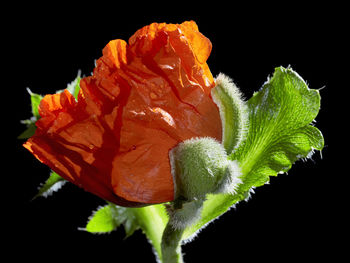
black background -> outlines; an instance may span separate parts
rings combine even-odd
[[[266,260],[282,262],[293,260],[335,259],[342,251],[341,244],[346,228],[340,227],[346,211],[346,206],[339,206],[345,187],[346,170],[338,170],[340,153],[336,141],[340,136],[339,121],[334,116],[344,115],[342,121],[348,119],[338,99],[342,97],[348,84],[339,82],[341,63],[346,62],[344,18],[341,6],[315,6],[308,8],[302,5],[280,2],[280,4],[263,8],[254,4],[245,8],[208,4],[204,10],[191,12],[181,5],[162,9],[153,8],[153,15],[140,6],[114,6],[96,3],[89,8],[54,5],[44,6],[22,5],[9,10],[13,15],[3,23],[6,37],[2,43],[6,45],[2,51],[8,71],[1,77],[9,83],[2,88],[7,91],[3,105],[8,105],[3,114],[10,119],[5,125],[10,132],[4,142],[12,142],[3,165],[9,168],[3,174],[3,202],[2,216],[7,240],[5,250],[10,253],[14,260],[24,255],[28,260],[34,259],[38,262],[67,259],[91,262],[109,260],[116,262],[155,262],[151,247],[140,230],[124,241],[124,232],[122,228],[108,235],[93,235],[77,229],[83,227],[94,209],[104,204],[102,200],[68,183],[59,191],[48,198],[31,199],[36,193],[38,185],[47,179],[49,169],[40,163],[20,145],[24,142],[16,139],[24,128],[18,121],[31,117],[30,102],[26,86],[36,93],[47,94],[66,87],[67,83],[73,80],[80,68],[83,75],[90,75],[94,66],[94,60],[100,57],[102,49],[110,40],[118,38],[126,40],[138,29],[153,22],[181,23],[186,20],[195,20],[201,32],[211,40],[213,47],[208,63],[214,77],[221,71],[230,76],[241,89],[246,98],[250,98],[273,72],[275,67],[289,65],[305,79],[311,88],[321,89],[322,104],[316,125],[325,135],[325,147],[321,156],[318,152],[307,162],[298,161],[288,173],[271,179],[271,183],[257,189],[249,202],[242,202],[204,230],[193,242],[183,247],[186,262],[234,262],[239,258],[252,262],[256,260]]]

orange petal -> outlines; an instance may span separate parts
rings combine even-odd
[[[221,123],[218,110],[210,96],[210,90],[215,84],[206,62],[211,50],[211,42],[199,32],[196,24],[191,21],[179,25],[154,23],[139,30],[129,40],[129,46],[124,40],[111,40],[103,50],[103,56],[97,60],[93,75],[82,79],[80,83],[81,87],[77,103],[67,90],[59,94],[45,96],[40,105],[39,112],[42,118],[38,121],[36,134],[23,145],[40,160],[66,179],[103,198],[120,205],[135,206],[172,201],[174,197],[174,186],[168,152],[181,141],[195,137],[213,137],[221,141]]]

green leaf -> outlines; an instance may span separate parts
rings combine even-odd
[[[17,137],[19,139],[27,139],[34,135],[36,128],[35,123],[40,117],[38,109],[40,102],[43,97],[41,95],[31,92],[29,88],[27,88],[28,93],[30,94],[31,102],[31,110],[33,115],[30,119],[24,120],[21,121],[21,123],[26,125],[27,127],[28,128]]]
[[[108,233],[116,229],[120,224],[121,223],[116,220],[116,209],[113,208],[113,206],[108,204],[102,207],[99,207],[97,211],[95,211],[89,220],[84,230],[85,230],[91,233]]]
[[[27,126],[27,129],[23,132],[16,138],[21,139],[27,139],[33,136],[34,135],[36,130],[35,121],[30,122],[30,120],[24,120],[28,122]],[[21,122],[24,123],[24,121]]]
[[[68,84],[66,89],[76,98],[74,99],[77,99],[80,88],[81,72],[82,71],[78,71],[77,77],[70,83]]]
[[[35,197],[32,199],[34,199],[40,196],[46,197],[51,195],[54,192],[58,191],[67,181],[65,180],[60,176],[56,173],[52,171],[49,177],[45,182],[39,189],[39,191]]]
[[[39,104],[43,97],[41,95],[31,92],[29,88],[27,88],[29,95],[30,93],[31,100],[31,104],[32,112],[33,116],[37,119],[41,118],[40,117],[38,110]]]
[[[98,209],[90,218],[84,230],[85,230],[91,233],[108,233],[116,229],[120,226],[124,226],[126,237],[128,237],[133,234],[136,229],[141,229],[155,249],[158,258],[161,258],[161,250],[160,245],[163,231],[168,220],[164,205],[155,205],[139,208],[133,208],[121,207],[111,203],[108,204]]]
[[[230,159],[239,161],[242,172],[241,178],[243,182],[239,187],[235,195],[210,195],[204,203],[201,220],[185,231],[184,238],[189,238],[209,222],[224,213],[233,205],[242,200],[247,198],[252,187],[258,187],[268,182],[270,176],[275,176],[279,173],[283,173],[289,170],[294,162],[302,158],[307,158],[316,150],[322,150],[324,143],[321,132],[311,124],[318,113],[320,106],[320,97],[319,92],[308,88],[304,80],[293,70],[280,67],[276,69],[273,77],[266,82],[260,91],[254,94],[252,98],[248,101],[249,121],[248,131],[246,140],[231,154]]]
[[[112,203],[108,203],[107,205],[98,208],[89,219],[88,223],[84,229],[85,230],[91,233],[108,233],[116,229],[121,225],[123,225],[125,230],[126,236],[127,237],[133,234],[135,230],[139,228],[136,216],[134,215],[134,211],[129,208],[118,206]]]
[[[277,68],[272,78],[265,84],[260,92],[254,94],[247,104],[250,111],[249,120],[250,124],[249,129],[249,136],[244,145],[231,155],[231,158],[239,161],[242,168],[243,180],[254,186],[260,186],[267,182],[269,176],[273,176],[280,172],[285,172],[289,170],[294,162],[301,158],[305,158],[315,150],[322,150],[324,143],[322,135],[318,129],[310,125],[317,115],[320,107],[320,97],[319,92],[308,88],[305,82],[297,73],[290,69],[281,68]]]
[[[125,230],[126,238],[130,236],[134,233],[135,230],[139,229],[139,225],[138,220],[134,212],[131,208],[123,207],[118,206],[113,204],[110,204],[111,208],[114,212],[115,219],[118,225],[123,225]]]
[[[26,125],[28,128],[17,137],[19,139],[27,139],[33,136],[35,133],[36,128],[35,123],[40,117],[39,110],[38,110],[40,103],[43,98],[44,97],[40,95],[32,92],[28,87],[27,90],[30,95],[31,103],[31,105],[32,117],[29,119],[21,121],[21,123]],[[67,85],[67,89],[77,100],[77,98],[80,88],[81,73],[79,70],[77,76],[72,82]],[[62,90],[60,90],[55,93],[59,93],[63,91]]]

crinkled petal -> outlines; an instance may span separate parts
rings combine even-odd
[[[189,138],[209,136],[221,140],[221,124],[218,109],[210,97],[210,90],[215,84],[206,62],[211,50],[211,42],[198,31],[197,25],[191,21],[179,25],[154,23],[139,30],[129,40],[128,44],[122,40],[111,40],[103,50],[103,56],[97,60],[93,75],[82,79],[80,83],[81,88],[76,102],[67,90],[59,94],[45,96],[40,105],[39,112],[42,118],[38,121],[36,134],[26,142],[25,146],[40,160],[66,179],[105,199],[124,206],[134,206],[172,201],[174,197],[174,187],[168,154],[170,150],[180,142]]]

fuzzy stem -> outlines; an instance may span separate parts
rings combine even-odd
[[[171,218],[163,232],[161,248],[162,250],[162,259],[163,263],[183,263],[182,255],[181,250],[181,245],[182,237],[184,232],[184,228],[176,229],[175,229],[171,223]]]

